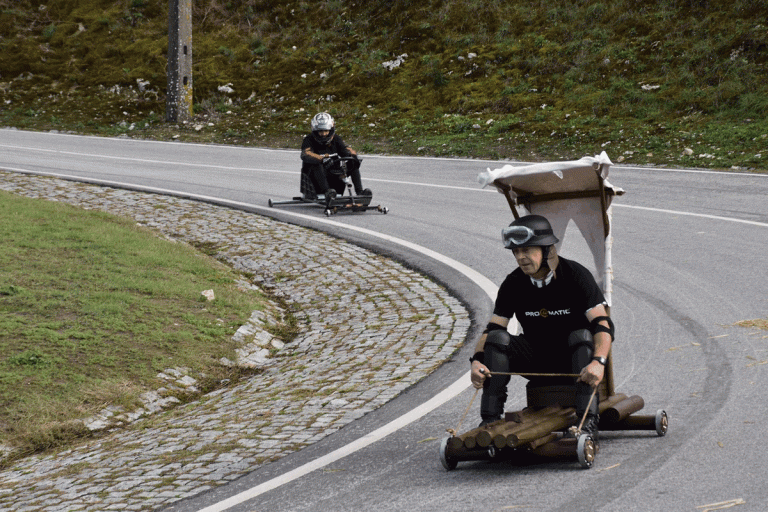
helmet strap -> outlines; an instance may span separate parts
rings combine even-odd
[[[541,266],[550,269],[548,262],[551,246],[542,246],[542,262]]]
[[[559,258],[556,247],[553,245],[542,247],[543,256],[542,265],[548,268],[553,272],[557,267],[559,262]]]

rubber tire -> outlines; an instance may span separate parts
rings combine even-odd
[[[593,439],[589,434],[581,434],[578,439],[577,446],[577,455],[579,463],[583,469],[590,469],[594,464],[597,448]]]
[[[272,200],[271,197],[268,201],[268,205],[269,207],[273,207],[274,205]]]
[[[655,423],[657,435],[661,437],[665,436],[668,430],[669,422],[668,416],[666,411],[660,409],[656,412],[656,416]]]
[[[446,455],[447,446],[449,437],[445,437],[441,442],[439,449],[439,455],[441,463],[446,470],[450,471],[456,468],[458,461],[452,459]]]

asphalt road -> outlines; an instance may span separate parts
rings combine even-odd
[[[460,463],[457,469],[447,473],[438,461],[437,444],[447,428],[455,428],[474,392],[463,384],[474,339],[449,364],[392,402],[321,442],[196,499],[173,506],[172,510],[309,511],[410,510],[414,511],[577,510],[626,511],[715,509],[713,504],[737,505],[739,511],[762,511],[768,509],[768,453],[762,444],[768,407],[763,390],[768,382],[768,332],[734,326],[737,321],[768,317],[768,275],[765,265],[768,242],[768,175],[614,166],[608,180],[628,192],[614,202],[614,290],[612,314],[618,329],[613,358],[617,392],[644,397],[648,414],[663,408],[670,414],[670,432],[661,439],[653,433],[602,433],[600,454],[593,470],[580,470],[577,465],[551,463],[521,466],[503,463]],[[503,163],[468,160],[363,156],[363,182],[374,191],[374,202],[387,206],[391,212],[336,216],[329,222],[313,205],[267,209],[267,199],[289,198],[298,192],[299,152],[99,138],[0,130],[0,168],[44,173],[163,190],[233,202],[251,210],[331,232],[393,256],[429,273],[464,300],[481,326],[486,323],[491,305],[488,286],[482,287],[450,265],[455,261],[498,285],[515,262],[501,246],[498,232],[512,219],[504,198],[475,184],[476,173]],[[354,447],[373,432],[415,410],[451,385],[464,390],[446,403],[380,439],[293,480],[290,475],[346,447]],[[585,248],[567,238],[562,254],[588,263]],[[512,381],[508,409],[524,405],[523,381]],[[464,430],[478,421],[479,403],[475,402]]]

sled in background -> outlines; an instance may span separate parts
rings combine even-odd
[[[343,157],[333,153],[330,157],[332,165],[329,171],[338,177],[344,184],[344,189],[336,191],[339,195],[328,201],[325,195],[316,193],[314,184],[308,173],[303,170],[301,174],[300,189],[301,196],[294,197],[290,200],[274,201],[270,198],[268,202],[269,207],[290,205],[311,204],[322,206],[327,217],[340,212],[362,212],[373,209],[385,214],[389,212],[388,208],[380,205],[372,205],[372,195],[353,195],[352,190],[353,186],[351,178],[347,173],[347,162],[351,160],[363,161],[356,157]]]

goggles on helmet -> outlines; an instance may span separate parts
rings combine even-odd
[[[526,226],[521,226],[509,226],[502,229],[502,240],[505,248],[510,249],[517,247],[522,246],[532,239],[534,236],[539,235],[551,234],[551,230],[534,230]]]

